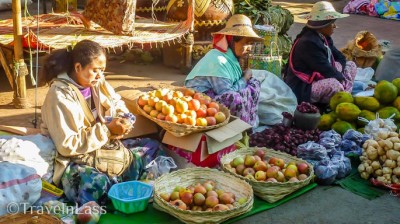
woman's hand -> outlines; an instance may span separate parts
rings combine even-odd
[[[252,77],[252,70],[251,69],[247,69],[243,72],[243,76],[246,81],[249,81]]]
[[[113,137],[118,139],[122,137],[126,134],[132,129],[132,124],[126,119],[128,118],[113,118],[110,123],[106,124],[112,135],[113,135],[115,136]]]

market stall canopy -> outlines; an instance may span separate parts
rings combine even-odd
[[[136,18],[135,23],[135,31],[132,36],[115,35],[94,23],[94,30],[87,30],[77,14],[60,14],[52,13],[22,18],[22,23],[24,35],[23,43],[25,47],[29,47],[36,48],[37,43],[40,50],[48,50],[65,48],[70,45],[85,39],[89,39],[97,42],[105,48],[110,49],[118,47],[127,46],[131,47],[135,44],[143,45],[146,44],[162,44],[166,42],[178,40],[188,33],[194,18],[190,15],[186,21],[171,23],[167,23],[145,18]],[[0,44],[5,45],[13,44],[13,19],[0,21]],[[36,35],[39,28],[39,36]]]

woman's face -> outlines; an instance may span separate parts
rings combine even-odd
[[[251,38],[245,37],[240,40],[241,41],[235,42],[234,51],[235,49],[235,55],[240,58],[250,53],[253,42]]]
[[[79,63],[75,63],[75,67],[74,65],[76,76],[76,82],[83,87],[91,87],[95,86],[103,75],[103,73],[106,67],[106,56],[103,54],[93,60],[90,64],[88,64],[84,67]]]
[[[325,36],[331,36],[334,32],[335,27],[336,29],[336,25],[334,21],[333,23],[325,27],[320,29],[319,32]]]

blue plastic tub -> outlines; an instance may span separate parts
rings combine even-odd
[[[111,199],[115,209],[119,211],[124,213],[129,214],[142,211],[146,209],[149,200],[152,195],[153,189],[151,185],[142,182],[136,181],[125,182],[116,184],[112,186],[108,193],[108,197]]]

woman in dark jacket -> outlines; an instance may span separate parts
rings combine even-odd
[[[335,23],[336,19],[349,16],[336,12],[331,3],[323,1],[315,4],[310,14],[302,17],[308,19],[307,24],[296,38],[290,53],[288,67],[284,79],[286,83],[290,86],[297,97],[299,103],[304,101],[314,103],[328,103],[331,97],[336,93],[340,91],[344,91],[351,92],[355,75],[357,71],[356,66],[354,62],[347,62],[344,56],[334,45],[331,36],[336,27]]]

